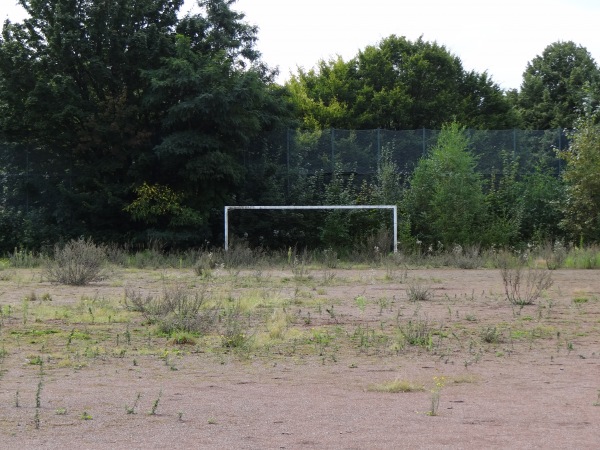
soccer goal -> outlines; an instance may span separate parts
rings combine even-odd
[[[392,210],[393,228],[394,239],[393,246],[394,253],[397,252],[397,205],[334,205],[314,206],[300,205],[298,206],[224,206],[224,247],[227,252],[229,245],[229,211],[234,210],[336,210],[369,209],[373,210],[377,209]]]

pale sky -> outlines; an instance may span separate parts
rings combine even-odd
[[[425,41],[435,41],[460,58],[466,70],[485,71],[504,89],[519,88],[527,63],[542,52],[547,45],[559,41],[572,41],[586,48],[598,64],[600,60],[600,35],[597,28],[600,21],[600,0],[506,0],[502,1],[468,0],[368,0],[238,0],[232,7],[246,14],[246,21],[259,27],[257,47],[267,64],[280,70],[279,82],[283,83],[298,66],[307,69],[314,67],[321,58],[327,60],[338,55],[347,61],[369,45],[376,45],[384,38],[394,34],[414,41],[422,35]],[[16,0],[0,0],[0,16],[15,21],[23,20],[24,14],[16,4]],[[194,9],[195,0],[186,0],[185,10]]]

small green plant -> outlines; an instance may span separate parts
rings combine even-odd
[[[593,404],[593,406],[600,406],[600,388],[598,391],[598,395],[596,400]]]
[[[366,303],[366,298],[364,295],[360,295],[356,297],[355,298],[355,303],[362,313],[363,312],[365,311]]]
[[[40,413],[40,408],[38,407],[36,407],[34,417],[34,425],[35,429],[39,429],[41,424]]]
[[[157,397],[153,403],[151,410],[149,413],[149,415],[156,415],[159,404],[162,394],[162,388],[159,392]]]
[[[414,281],[409,283],[406,289],[407,298],[412,302],[423,301],[428,301],[433,298],[433,294],[430,288],[424,284],[418,281]]]
[[[22,311],[23,325],[26,325],[28,321],[29,311],[29,302],[28,298],[24,298],[22,304]]]
[[[291,266],[292,272],[296,281],[301,281],[306,279],[308,274],[308,256],[306,251],[298,255],[296,253],[291,261]]]
[[[445,385],[446,379],[443,375],[439,377],[433,376],[434,385],[430,392],[431,392],[431,405],[427,415],[432,416],[437,416],[439,407],[440,399],[440,393]]]
[[[38,410],[41,406],[41,396],[43,385],[43,379],[40,379],[40,380],[37,387],[35,398],[36,403],[36,407]]]
[[[9,255],[9,262],[11,267],[16,268],[33,268],[39,266],[42,258],[31,251],[15,248],[13,253]]]
[[[91,420],[94,418],[92,416],[88,411],[84,410],[81,415],[80,418],[82,420],[86,420],[84,421]]]
[[[433,338],[434,330],[427,319],[416,319],[414,320],[409,320],[407,323],[398,325],[398,330],[400,341],[400,348],[405,343],[412,346],[422,347],[429,350],[433,347]]]
[[[480,332],[480,336],[482,341],[488,343],[496,344],[502,342],[503,338],[502,333],[494,326],[487,326],[482,328]]]
[[[55,409],[55,414],[58,415],[66,415],[67,413],[67,409],[63,407],[62,407]]]
[[[125,407],[127,415],[128,414],[133,415],[131,414],[136,414],[136,408],[141,397],[141,393],[138,392],[136,396],[132,405],[131,406],[127,405]]]
[[[217,261],[212,252],[202,252],[199,256],[193,268],[196,275],[206,279],[210,278],[212,276],[212,272],[218,265]]]
[[[223,348],[247,351],[251,349],[253,337],[253,334],[248,332],[246,324],[243,315],[241,304],[238,299],[238,301],[224,311],[224,326],[221,335],[221,345]]]

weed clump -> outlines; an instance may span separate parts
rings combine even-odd
[[[552,277],[550,271],[530,268],[525,268],[526,264],[523,258],[514,258],[504,257],[500,259],[500,269],[506,297],[510,304],[520,306],[531,305],[540,297],[543,292],[551,287],[553,283]]]
[[[160,332],[171,335],[177,332],[204,333],[208,331],[216,321],[217,313],[216,308],[205,308],[206,296],[205,291],[193,292],[189,289],[180,285],[165,287],[161,296],[157,297],[149,294],[145,296],[139,292],[131,289],[125,289],[125,305],[128,309],[140,312],[149,323],[158,325]]]
[[[54,258],[46,262],[45,275],[51,282],[63,284],[80,286],[105,279],[108,275],[107,266],[107,252],[104,246],[95,244],[91,238],[86,239],[82,237],[71,241],[62,247],[57,244],[54,248]]]
[[[433,298],[433,294],[429,286],[419,282],[412,282],[408,284],[406,291],[408,299],[412,302],[423,301],[428,301]]]

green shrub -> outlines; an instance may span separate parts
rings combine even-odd
[[[101,245],[96,245],[90,238],[86,239],[82,237],[71,241],[62,247],[57,244],[54,248],[54,257],[47,262],[45,269],[45,276],[52,282],[71,285],[85,285],[91,282],[100,281],[106,278],[108,274],[107,265],[107,256],[106,247]]]
[[[205,308],[206,295],[205,291],[195,292],[181,285],[177,285],[164,288],[161,296],[157,297],[149,294],[145,296],[138,291],[131,289],[125,289],[125,305],[128,309],[141,312],[145,319],[152,324],[157,324],[160,332],[170,335],[178,332],[205,333],[214,325],[217,319],[217,308]]]
[[[420,160],[411,179],[404,204],[404,210],[409,216],[414,235],[427,246],[436,245],[440,242],[447,248],[455,244],[466,245],[475,244],[480,241],[487,219],[487,211],[481,175],[476,172],[477,159],[469,150],[470,143],[464,128],[455,123],[443,127],[436,144],[430,151],[428,156]]]

